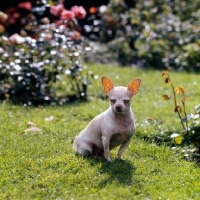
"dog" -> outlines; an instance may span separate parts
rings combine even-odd
[[[133,80],[129,83],[127,87],[119,86],[115,87],[111,79],[106,76],[102,76],[101,80],[105,93],[108,94],[110,102],[110,107],[105,111],[94,118],[75,138],[73,144],[73,148],[77,154],[85,156],[98,156],[103,155],[106,160],[112,162],[110,155],[110,150],[120,145],[117,155],[118,159],[122,159],[121,155],[130,143],[133,135],[136,129],[134,117],[130,106],[132,97],[137,94],[141,83],[141,79],[137,78]]]

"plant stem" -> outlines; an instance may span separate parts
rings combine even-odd
[[[177,104],[177,102],[176,96],[173,84],[171,82],[171,85],[174,97],[175,109],[178,105]],[[181,115],[178,109],[177,108],[177,112],[179,117],[184,130],[187,132],[187,130],[183,122],[182,121]]]
[[[186,111],[185,106],[185,101],[183,99],[182,102],[185,118],[186,116],[186,131],[188,134],[188,123]]]

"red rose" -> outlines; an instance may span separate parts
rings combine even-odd
[[[50,13],[54,16],[59,17],[61,14],[65,9],[63,5],[64,4],[59,4],[56,6],[51,6],[50,9]]]
[[[73,6],[71,9],[71,11],[76,15],[74,16],[78,19],[82,19],[85,18],[86,14],[86,13],[85,9],[81,6]]]
[[[68,10],[64,10],[61,14],[61,19],[64,20],[68,20],[68,21],[73,19],[75,16],[75,15],[72,11]]]

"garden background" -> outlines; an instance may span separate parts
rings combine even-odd
[[[169,0],[139,0],[83,1],[15,1],[3,0],[0,9],[0,99],[1,103],[0,114],[0,162],[0,197],[4,199],[150,199],[200,199],[199,167],[200,147],[200,131],[199,120],[200,106],[199,102],[200,66],[200,0],[189,1]],[[142,85],[139,92],[133,99],[132,108],[136,118],[137,130],[132,142],[125,152],[123,161],[116,161],[116,149],[111,152],[114,162],[109,164],[102,158],[93,159],[76,156],[72,148],[73,139],[86,125],[91,119],[109,106],[107,97],[104,93],[100,81],[101,75],[108,75],[116,85],[125,85],[138,76],[142,79]]]

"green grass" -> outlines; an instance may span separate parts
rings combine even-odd
[[[76,200],[89,199],[93,200],[114,199],[180,199],[184,200],[191,199],[200,199],[200,168],[193,162],[188,162],[178,155],[167,146],[163,145],[157,146],[156,144],[142,140],[140,135],[148,135],[155,131],[177,130],[181,128],[177,117],[173,112],[173,102],[169,101],[162,101],[162,95],[171,92],[169,86],[165,85],[161,75],[162,71],[157,71],[115,67],[111,67],[100,65],[90,65],[89,69],[100,76],[104,74],[112,78],[116,85],[127,85],[131,79],[138,77],[142,77],[142,85],[140,91],[133,99],[132,106],[138,126],[137,131],[130,145],[123,154],[123,161],[116,160],[116,150],[110,151],[114,162],[110,163],[101,158],[95,159],[85,158],[81,156],[76,156],[72,148],[72,143],[74,136],[80,132],[94,116],[105,110],[108,106],[108,101],[100,98],[103,94],[103,90],[99,79],[92,81],[92,87],[89,88],[90,98],[94,93],[94,98],[86,103],[75,103],[70,105],[33,108],[20,106],[12,106],[8,104],[2,103],[0,109],[0,199],[72,199]],[[184,87],[189,97],[187,108],[188,112],[192,111],[195,105],[198,104],[198,87],[200,78],[197,74],[178,73],[172,72],[171,75],[174,81],[174,85],[180,85]],[[25,132],[29,121],[35,123],[38,128],[42,129],[42,133],[31,133]],[[145,122],[148,117],[162,121],[161,124],[150,125]],[[50,122],[45,121],[45,118],[54,115],[54,120]]]

